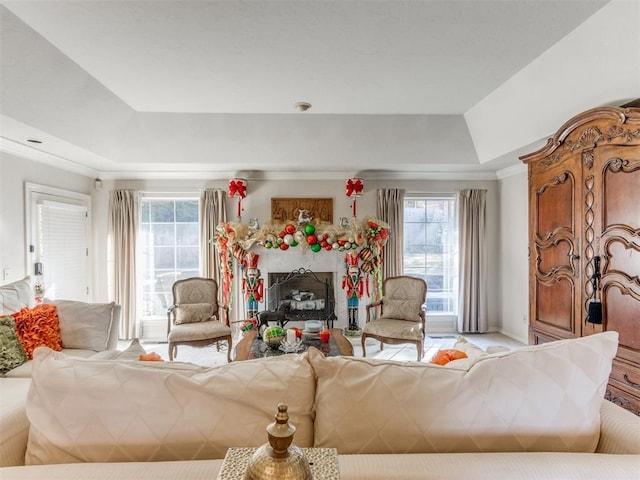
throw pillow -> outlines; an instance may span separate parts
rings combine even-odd
[[[0,315],[12,314],[25,307],[33,307],[35,304],[35,297],[30,277],[27,276],[21,280],[0,286]]]
[[[175,324],[202,322],[210,320],[214,312],[212,303],[195,303],[193,304],[180,304],[176,305],[175,314]]]
[[[11,316],[0,317],[0,376],[4,376],[5,373],[21,365],[27,361],[26,353],[16,334],[15,325],[15,319]]]
[[[306,354],[271,357],[213,367],[199,367],[187,364],[175,365],[171,362],[128,362],[74,358],[48,349],[37,349],[33,363],[32,382],[26,404],[30,425],[29,437],[25,459],[27,465],[77,462],[168,461],[210,459],[222,459],[230,446],[258,447],[267,441],[266,426],[273,421],[279,402],[287,403],[291,422],[296,426],[295,443],[301,447],[312,447],[315,388],[315,377]]]
[[[56,307],[53,305],[40,304],[32,308],[24,308],[12,315],[15,321],[17,335],[24,349],[28,359],[32,359],[34,350],[38,347],[45,346],[58,351],[62,350],[62,344],[60,336],[60,326]]]
[[[140,356],[147,353],[145,349],[141,345],[138,338],[133,338],[126,349],[122,351],[116,350],[108,350],[97,353],[90,358],[93,360],[116,360],[135,361],[140,359]]]
[[[454,360],[464,359],[468,357],[466,353],[462,351],[454,349],[444,349],[437,352],[431,360],[431,363],[443,366],[450,362]]]
[[[317,377],[315,432],[315,447],[336,447],[339,454],[370,454],[537,451],[548,452],[594,452],[600,438],[600,409],[617,347],[618,333],[612,331],[574,339],[564,340],[481,357],[468,370],[450,369],[430,364],[397,362],[348,357],[325,357],[313,349],[309,351],[309,358]]]
[[[413,321],[416,322],[420,322],[419,312],[422,304],[420,302],[408,300],[384,300],[383,311],[381,318],[388,318]]]
[[[99,352],[107,349],[113,320],[115,303],[87,303],[78,301],[62,300],[44,300],[46,302],[57,306],[60,325],[60,332],[63,347],[70,349],[81,349]]]

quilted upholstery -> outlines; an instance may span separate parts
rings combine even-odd
[[[334,357],[324,358],[317,352],[311,352],[309,357],[317,376],[315,445],[319,447],[336,447],[341,454],[364,453],[400,453],[522,451],[594,452],[598,442],[600,425],[599,410],[617,347],[617,332],[606,332],[578,339],[566,340],[483,356],[467,370],[451,369],[429,364],[369,360],[361,358]]]
[[[210,368],[181,364],[146,362],[127,362],[71,358],[49,349],[39,348],[34,357],[32,387],[27,398],[27,414],[31,424],[25,464],[95,462],[189,460],[223,458],[229,445],[258,446],[267,441],[265,428],[273,419],[275,406],[280,402],[288,403],[290,419],[297,427],[295,439],[299,446],[313,446],[314,376],[307,355],[272,357]]]

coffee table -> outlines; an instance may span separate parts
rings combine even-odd
[[[272,356],[285,354],[277,349],[264,346],[266,348],[261,347],[262,340],[257,338],[257,330],[248,330],[236,346],[235,351],[234,361],[241,361],[264,356]],[[312,346],[317,348],[327,355],[353,356],[353,347],[351,343],[342,333],[342,329],[336,328],[332,328],[330,341],[329,345],[320,343],[319,339],[310,336],[306,347]]]

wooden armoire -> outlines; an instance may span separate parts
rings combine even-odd
[[[594,108],[572,118],[564,124],[542,149],[519,158],[528,165],[529,204],[529,343],[533,344],[588,335],[604,331],[619,332],[619,346],[605,397],[640,416],[640,109],[635,106]],[[587,316],[594,297],[601,302],[593,306],[595,312]],[[600,275],[594,285],[594,273]],[[594,270],[599,262],[599,273]]]

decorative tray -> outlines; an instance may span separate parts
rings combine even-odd
[[[337,449],[333,448],[301,448],[309,462],[313,480],[340,480]],[[216,480],[243,480],[248,463],[256,448],[229,448],[225,457],[221,468]]]

